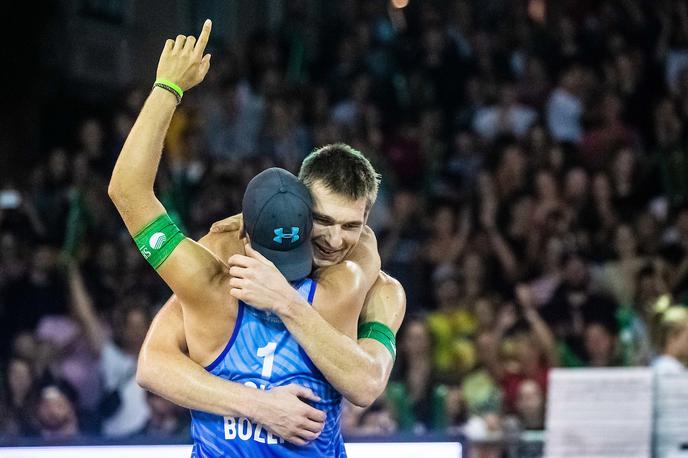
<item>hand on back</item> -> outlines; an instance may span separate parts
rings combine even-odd
[[[294,384],[273,388],[265,393],[269,398],[268,408],[259,413],[255,419],[266,427],[270,431],[293,444],[302,446],[316,439],[322,431],[326,417],[326,413],[315,408],[303,401],[307,400],[316,402],[321,400],[310,389]]]

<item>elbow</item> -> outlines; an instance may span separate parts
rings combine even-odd
[[[367,383],[361,386],[360,383],[354,392],[349,396],[346,397],[351,403],[358,407],[367,408],[371,406],[380,396],[383,392],[386,385],[378,380],[370,379]]]
[[[160,372],[156,368],[154,363],[155,355],[152,355],[150,351],[145,351],[145,348],[142,348],[138,361],[135,378],[138,385],[145,390],[155,392],[156,383],[160,377]]]
[[[122,191],[121,186],[117,184],[116,180],[113,178],[110,182],[108,188],[108,195],[112,202],[116,205],[124,199],[124,192]]]
[[[145,390],[152,391],[154,378],[152,372],[148,366],[139,362],[136,372],[136,381],[139,386]]]

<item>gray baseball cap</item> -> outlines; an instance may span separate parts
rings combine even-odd
[[[249,236],[252,247],[272,262],[289,281],[300,280],[311,273],[313,256],[311,243],[312,223],[312,199],[308,190],[292,173],[280,168],[270,168],[256,175],[248,184],[243,197],[242,209],[245,231]]]

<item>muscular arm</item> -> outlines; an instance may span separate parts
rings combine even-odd
[[[282,315],[285,323],[302,345],[313,362],[334,387],[355,405],[366,407],[373,403],[385,389],[393,364],[393,359],[388,349],[375,339],[361,339],[356,342],[327,324],[317,323],[306,308],[296,307]],[[362,323],[376,321],[383,323],[392,329],[396,335],[401,324],[405,311],[406,302],[403,288],[398,281],[381,272],[367,296],[360,317]],[[303,323],[310,323],[315,327],[307,328]]]
[[[182,308],[176,297],[172,296],[157,314],[151,325],[139,355],[137,371],[137,382],[144,388],[162,396],[183,407],[204,411],[219,415],[243,416],[253,419],[260,409],[263,398],[256,390],[237,383],[228,382],[212,375],[186,355],[186,341],[184,332]],[[245,401],[252,398],[252,402]]]

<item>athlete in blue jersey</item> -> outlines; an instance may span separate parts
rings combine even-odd
[[[318,437],[304,446],[293,445],[245,417],[229,416],[220,416],[204,412],[192,411],[192,435],[194,439],[193,457],[239,456],[254,457],[346,457],[340,429],[341,397],[313,366],[309,359],[277,316],[258,310],[241,302],[235,330],[226,349],[207,369],[213,375],[263,390],[290,383],[296,383],[309,389],[321,399],[313,405],[326,413],[326,421]],[[311,301],[316,288],[316,282],[308,278],[295,285],[299,293],[305,299]]]
[[[291,444],[244,417],[220,416],[198,411],[192,412],[193,457],[245,456],[250,457],[288,456],[339,457],[346,456],[340,429],[341,396],[322,376],[289,332],[279,317],[271,313],[257,310],[243,302],[228,296],[228,308],[238,307],[233,331],[224,349],[205,369],[214,375],[262,390],[294,383],[307,388],[320,399],[315,406],[326,414],[326,423],[311,422],[312,441],[301,448]],[[252,244],[245,249],[256,256],[263,255],[291,280],[290,291],[311,304],[316,291],[316,281],[306,277],[311,272],[312,252],[310,241],[312,227],[311,198],[305,186],[286,170],[273,168],[260,173],[249,182],[243,198],[244,232]],[[234,289],[242,284],[232,277],[230,284]]]

